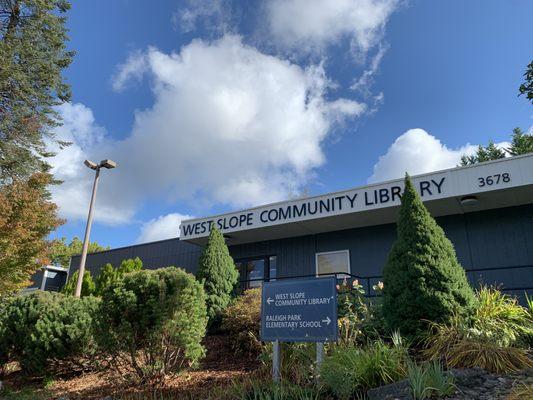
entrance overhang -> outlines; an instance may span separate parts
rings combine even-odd
[[[211,217],[199,218],[183,221],[180,226],[180,240],[202,245],[206,242],[211,224],[215,224],[223,233],[230,245],[294,237],[361,227],[395,223],[397,219],[400,202],[400,194],[404,188],[403,179],[398,179],[339,192],[276,203]],[[533,154],[502,159],[465,167],[460,167],[411,177],[412,181],[429,211],[435,217],[473,212],[528,204],[533,202]]]

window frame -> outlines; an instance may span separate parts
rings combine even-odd
[[[347,277],[351,276],[351,266],[350,253],[349,249],[345,249],[341,250],[336,250],[332,251],[320,252],[315,253],[315,272],[317,277],[324,276],[334,276],[337,278],[339,274],[342,279],[343,276]],[[330,274],[324,274],[320,275],[319,272],[318,257],[321,255],[335,254],[336,253],[345,253],[347,254],[348,266],[348,271],[346,272],[334,272]]]

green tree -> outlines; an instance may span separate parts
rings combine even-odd
[[[520,155],[524,154],[533,153],[533,135],[525,134],[521,129],[517,127],[513,131],[512,141],[510,146],[506,151],[512,156]]]
[[[143,266],[142,260],[138,257],[134,258],[136,259],[131,259],[123,260],[117,270],[118,274],[122,276],[128,273],[141,270]]]
[[[111,285],[116,283],[119,279],[119,275],[118,271],[114,269],[110,263],[107,263],[101,270],[99,274],[95,280],[95,296],[101,296],[106,288]]]
[[[54,139],[53,128],[60,124],[60,118],[54,107],[70,99],[70,89],[61,76],[62,72],[71,62],[74,53],[66,50],[65,44],[68,39],[64,13],[71,7],[67,0],[0,0],[0,182],[9,182],[14,179],[26,179],[35,172],[44,172],[50,170],[45,158],[52,156],[46,143],[57,142],[61,147],[68,144]]]
[[[9,184],[0,187],[0,297],[16,292],[29,284],[31,276],[41,267],[48,264],[48,243],[46,239],[49,233],[63,222],[56,216],[56,205],[50,202],[50,196],[46,188],[50,180],[50,176],[43,173],[37,173],[25,181],[17,180]]]
[[[91,274],[90,271],[86,270],[83,277],[82,284],[81,295],[82,297],[87,296],[93,295],[95,293],[96,287]],[[79,273],[76,270],[70,277],[64,287],[62,288],[61,293],[68,295],[74,295],[77,283]]]
[[[407,175],[397,226],[397,239],[390,252],[384,270],[383,312],[388,329],[400,331],[402,335],[414,338],[426,327],[428,321],[445,322],[454,314],[465,315],[474,304],[474,293],[468,283],[464,270],[457,260],[453,245],[446,237],[443,230],[430,215],[413,186],[410,179]]]
[[[527,67],[526,72],[525,70],[524,76],[525,80],[523,84],[520,85],[519,90],[519,96],[521,95],[525,95],[527,99],[531,101],[533,104],[533,61],[531,61]]]
[[[199,266],[197,278],[203,283],[207,297],[206,303],[210,327],[220,322],[221,314],[228,305],[231,299],[233,291],[238,281],[238,273],[233,260],[225,243],[223,235],[216,227],[212,226],[206,247],[204,249],[199,261]]]
[[[71,257],[82,253],[83,243],[76,235],[68,244],[65,237],[52,241],[50,248],[50,258],[52,263],[60,265],[65,268],[69,268]],[[88,248],[88,253],[92,253],[111,249],[109,246],[102,246],[95,242],[90,242]]]
[[[477,150],[475,154],[469,155],[463,155],[461,158],[461,165],[463,166],[475,164],[482,162],[500,159],[505,157],[506,155],[504,150],[496,146],[492,140],[486,147],[479,145]]]

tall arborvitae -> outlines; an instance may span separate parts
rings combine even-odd
[[[447,239],[443,231],[429,213],[414,188],[407,175],[397,227],[397,239],[392,248],[384,269],[383,312],[389,330],[399,330],[401,334],[414,338],[425,329],[428,321],[447,321],[454,313],[464,314],[473,306],[474,294],[466,278],[465,271],[458,262],[452,243]]]
[[[232,293],[238,281],[238,272],[220,231],[213,226],[210,233],[206,247],[204,249],[199,261],[199,269],[196,277],[203,283],[207,297],[206,301],[210,327],[217,323],[222,312],[230,302]]]

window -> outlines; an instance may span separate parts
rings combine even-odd
[[[349,250],[343,250],[341,251],[334,251],[330,252],[316,253],[316,271],[317,275],[328,274],[340,274],[345,273],[349,274],[351,272],[350,267]],[[337,275],[337,278],[342,278],[342,275]]]
[[[277,260],[276,256],[270,256],[268,257],[259,257],[237,260],[235,264],[240,273],[240,279],[243,285],[242,285],[244,289],[252,288],[261,286],[263,281],[268,280],[276,280]]]

